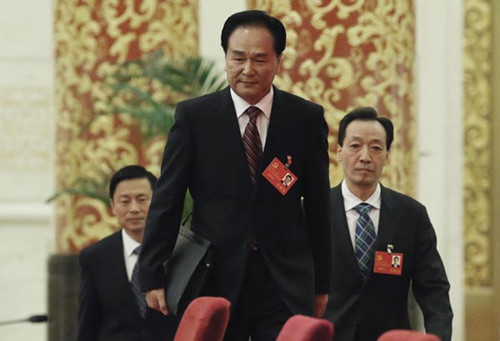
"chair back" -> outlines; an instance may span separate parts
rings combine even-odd
[[[401,330],[391,330],[384,333],[376,340],[379,341],[440,341],[441,339],[437,336],[433,334],[424,334],[426,333],[410,330]]]
[[[230,303],[227,299],[220,297],[198,297],[189,304],[181,318],[174,340],[177,341],[219,341],[223,340],[224,334],[228,324],[230,308]]]
[[[277,338],[277,341],[331,341],[333,338],[334,328],[332,323],[324,319],[320,319],[302,315],[294,315],[288,319],[282,328]]]

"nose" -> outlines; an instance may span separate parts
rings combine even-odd
[[[132,200],[131,203],[130,207],[130,211],[131,211],[135,212],[140,211],[139,206],[136,200]]]
[[[369,148],[366,146],[364,146],[360,151],[360,161],[363,162],[370,162],[371,158],[370,157]]]
[[[249,76],[253,74],[254,72],[253,66],[251,61],[249,60],[248,59],[244,65],[243,72],[243,73],[245,76]]]

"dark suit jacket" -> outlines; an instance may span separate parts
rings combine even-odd
[[[449,284],[442,261],[436,247],[436,235],[424,206],[412,198],[382,186],[379,224],[376,242],[376,250],[386,252],[388,243],[394,246],[393,252],[403,253],[402,276],[380,274],[371,272],[365,284],[363,283],[348,230],[342,193],[340,185],[330,191],[332,221],[333,265],[332,288],[326,316],[335,326],[335,340],[343,341],[352,340],[373,341],[385,331],[392,329],[410,329],[407,303],[410,281],[416,299],[423,311],[426,331],[438,335],[444,341],[451,340],[452,319],[453,315],[449,300]]]
[[[323,107],[274,88],[274,97],[267,138],[260,166],[261,173],[275,157],[285,163],[289,154],[292,158],[290,169],[298,178],[287,194],[283,196],[261,175],[253,190],[234,106],[228,88],[218,92],[179,103],[176,110],[176,122],[169,134],[162,165],[162,173],[155,188],[149,212],[140,262],[142,290],[162,287],[162,262],[171,255],[178,232],[186,189],[190,191],[194,201],[191,229],[215,243],[215,260],[208,286],[208,293],[228,298],[234,304],[240,288],[249,250],[248,243],[252,235],[256,239],[266,263],[284,301],[294,313],[313,314],[314,294],[328,293],[331,267],[330,250],[329,192],[327,140],[328,128],[323,116]],[[301,196],[304,196],[304,215],[301,209]]]
[[[81,272],[81,283],[78,340],[83,341],[129,341],[172,340],[175,334],[177,323],[176,318],[172,315],[165,317],[160,313],[149,309],[144,320],[140,315],[127,275],[123,253],[122,231],[118,231],[104,239],[82,250],[79,257]]]

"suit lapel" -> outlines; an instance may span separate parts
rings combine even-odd
[[[141,317],[128,278],[125,265],[123,244],[122,231],[117,232],[118,237],[114,241],[115,246],[110,249],[114,251],[110,254],[110,264],[109,271],[115,272],[115,276],[119,282],[117,287],[120,289],[120,295],[123,299],[124,308],[123,310],[130,319],[137,322],[141,321]]]
[[[281,139],[282,135],[281,133],[285,130],[286,125],[285,124],[286,116],[283,111],[284,106],[285,107],[284,103],[282,103],[283,99],[281,92],[277,89],[273,88],[274,92],[273,105],[272,104],[271,114],[263,156],[263,160],[272,161],[269,159],[273,157],[273,151],[274,147],[278,144]]]
[[[386,251],[388,244],[393,244],[394,236],[395,233],[400,220],[400,213],[397,209],[397,204],[389,190],[381,185],[381,206],[379,222],[379,226],[378,230],[377,237],[376,249],[380,251]]]
[[[273,87],[274,95],[270,120],[268,128],[266,141],[260,165],[260,173],[262,174],[272,161],[274,158],[287,153],[286,149],[295,134],[296,125],[292,124],[294,112],[290,110],[287,110],[288,106],[284,93],[275,87]],[[262,175],[256,185],[260,182],[268,182]],[[279,159],[283,164],[287,161],[283,157]]]
[[[348,227],[345,211],[344,201],[341,190],[341,184],[331,190],[331,200],[333,228],[333,236],[339,240],[334,241],[335,247],[339,248],[342,255],[344,255],[344,261],[348,263],[346,268],[352,269],[351,275],[362,281],[362,277],[357,261]]]
[[[282,91],[274,87],[273,86],[274,94],[273,103],[271,111],[271,115],[262,159],[261,170],[263,171],[277,155],[280,150],[287,145],[287,138],[294,135],[293,129],[296,129],[296,125],[290,124],[292,120],[293,111],[287,111],[287,107],[286,99]],[[287,160],[279,160],[283,162]]]

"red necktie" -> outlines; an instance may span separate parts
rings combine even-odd
[[[249,115],[249,121],[245,129],[243,136],[243,143],[245,151],[251,177],[252,183],[255,184],[258,176],[259,163],[262,153],[262,145],[259,133],[256,124],[257,118],[261,112],[261,110],[255,106],[251,106],[244,112]]]

